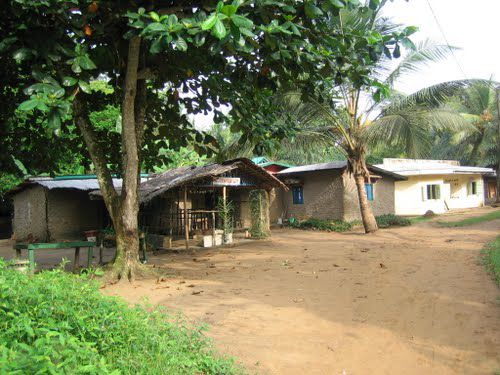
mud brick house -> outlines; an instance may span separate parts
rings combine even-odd
[[[276,191],[276,197],[271,208],[271,220],[275,222],[279,219],[288,219],[292,217],[299,219],[313,218],[322,219],[336,219],[348,221],[360,219],[359,203],[354,178],[347,172],[347,161],[334,161],[336,162],[307,165],[283,169],[275,174],[289,189],[289,191]],[[394,200],[395,182],[406,180],[404,176],[373,166],[369,166],[370,176],[370,181],[366,180],[367,195],[375,215],[395,213],[395,204]]]
[[[110,223],[103,201],[91,201],[88,192],[99,188],[97,180],[94,176],[79,175],[81,176],[62,176],[53,178],[45,177],[29,178],[9,192],[14,208],[12,225],[14,238],[18,241],[35,241],[42,242],[58,240],[82,239],[84,231],[99,229],[105,227]],[[117,188],[121,186],[121,179],[113,179],[114,184]]]

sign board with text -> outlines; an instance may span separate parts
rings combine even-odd
[[[241,185],[241,178],[237,177],[216,177],[213,182],[213,185],[218,186],[237,186]]]

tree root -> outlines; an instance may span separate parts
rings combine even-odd
[[[116,283],[117,282],[133,282],[139,279],[143,279],[155,277],[159,276],[161,272],[160,269],[154,268],[150,266],[143,264],[139,262],[133,262],[132,264],[126,265],[121,262],[116,262],[110,264],[105,267],[105,278],[106,282]]]

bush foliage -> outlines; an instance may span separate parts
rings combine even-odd
[[[486,245],[482,252],[482,259],[484,264],[487,269],[493,276],[498,286],[500,286],[500,235],[495,240],[491,242]]]
[[[294,227],[302,229],[319,230],[326,231],[343,232],[348,231],[352,229],[352,224],[341,220],[323,220],[311,218],[300,222],[296,221],[290,224]]]
[[[60,270],[42,272],[32,277],[7,267],[0,258],[0,374],[163,374],[229,374],[237,371],[232,361],[217,357],[201,329],[192,329],[179,318],[175,318],[159,309],[146,309],[140,306],[130,307],[123,301],[115,297],[104,296],[100,293],[98,284],[84,276],[68,274]]]
[[[384,214],[386,215],[381,215],[376,217],[376,221],[379,228],[387,228],[393,226],[408,226],[412,224],[410,219],[404,217],[398,216],[391,214]]]

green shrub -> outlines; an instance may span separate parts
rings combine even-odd
[[[343,232],[348,231],[352,229],[352,224],[341,220],[323,220],[311,218],[300,222],[296,221],[290,225],[296,228],[302,229],[319,230],[326,231]]]
[[[237,371],[231,360],[218,358],[200,329],[193,329],[180,319],[167,314],[160,309],[131,307],[116,297],[102,296],[97,283],[85,277],[68,274],[60,270],[42,272],[32,276],[8,268],[0,258],[0,374],[148,374],[229,374]]]
[[[500,235],[495,240],[487,244],[484,248],[482,252],[482,259],[484,264],[487,269],[493,276],[497,284],[500,286]]]
[[[411,220],[407,218],[402,217],[391,214],[384,214],[386,215],[381,215],[376,217],[376,221],[379,228],[387,228],[393,226],[407,226],[411,225]]]

